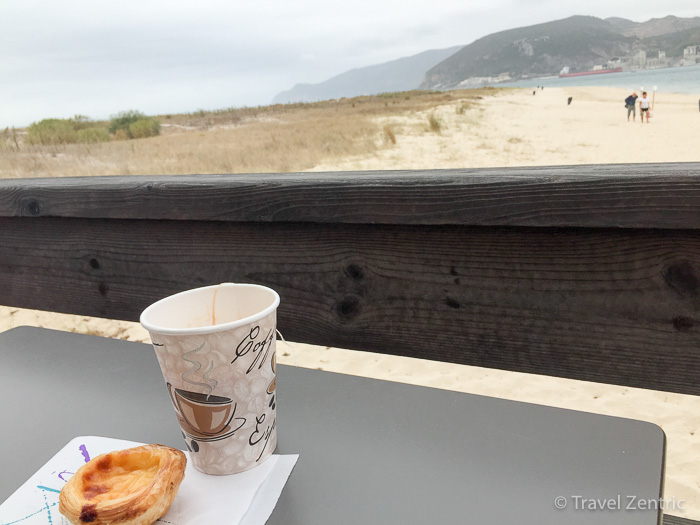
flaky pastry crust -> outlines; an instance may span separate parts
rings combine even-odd
[[[145,445],[97,456],[81,467],[64,486],[59,497],[59,511],[74,525],[89,523],[96,525],[150,525],[167,512],[177,493],[185,472],[186,458],[183,452],[163,445]]]

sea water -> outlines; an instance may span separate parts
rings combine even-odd
[[[538,86],[551,87],[597,86],[625,88],[630,91],[652,91],[656,88],[658,92],[693,94],[700,95],[700,65],[691,66],[645,70],[562,78],[554,77],[544,77],[505,83],[493,84],[498,87],[534,87]]]

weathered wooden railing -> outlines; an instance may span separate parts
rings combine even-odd
[[[72,179],[0,180],[0,304],[137,321],[142,309],[157,298],[189,288],[226,281],[263,283],[280,292],[279,329],[291,340],[700,395],[700,164],[663,164],[389,172],[107,177]]]

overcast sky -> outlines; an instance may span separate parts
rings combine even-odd
[[[24,126],[44,118],[67,118],[79,113],[100,120],[123,110],[138,109],[150,115],[268,104],[274,95],[299,83],[317,83],[353,68],[380,63],[428,50],[464,45],[493,32],[567,17],[576,14],[602,17],[619,16],[639,22],[671,14],[682,17],[700,16],[700,0],[388,0],[193,0],[189,1],[171,0],[0,0],[0,126]]]

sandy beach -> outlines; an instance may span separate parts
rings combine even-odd
[[[533,94],[531,89],[506,90],[463,110],[458,102],[439,107],[433,112],[442,124],[439,134],[428,128],[429,111],[382,119],[378,124],[392,126],[397,144],[389,144],[374,153],[316,166],[314,171],[484,167],[700,161],[700,115],[697,96],[656,92],[654,114],[649,124],[641,124],[639,119],[628,122],[623,100],[630,92],[615,88],[546,88]],[[515,373],[294,343],[278,342],[278,359],[282,363],[540,404],[649,421],[662,427],[668,438],[666,472],[665,498],[677,502],[668,514],[700,520],[700,397]],[[126,322],[0,307],[0,332],[22,324],[145,342],[150,340],[141,325]],[[572,105],[567,105],[567,97],[573,97]]]
[[[642,124],[638,107],[636,119],[628,122],[623,100],[632,92],[621,88],[547,88],[540,90],[522,89],[505,90],[494,97],[485,98],[482,102],[460,113],[460,103],[447,104],[435,110],[384,119],[379,123],[392,126],[397,143],[370,155],[354,157],[336,163],[317,166],[311,171],[455,168],[479,168],[483,167],[672,162],[700,162],[700,150],[697,146],[700,136],[698,96],[657,92],[654,97],[654,112],[649,124]],[[442,124],[440,133],[429,132],[427,119],[432,112]],[[572,104],[566,104],[569,97],[573,97]]]

